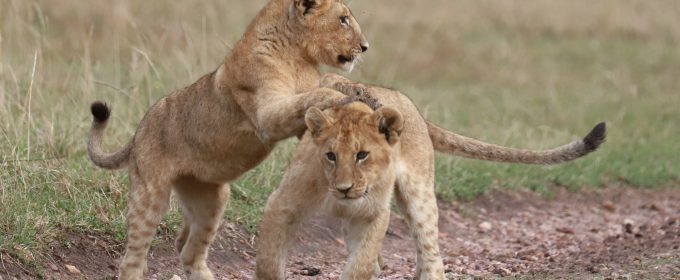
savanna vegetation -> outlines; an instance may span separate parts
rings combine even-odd
[[[553,186],[575,189],[597,187],[614,182],[624,182],[631,187],[652,188],[669,184],[680,178],[680,47],[680,5],[673,0],[529,1],[371,0],[350,3],[371,45],[362,65],[351,75],[352,79],[398,88],[413,99],[427,118],[451,130],[491,142],[525,148],[549,148],[584,136],[595,123],[606,120],[609,127],[608,142],[597,152],[577,162],[551,167],[499,164],[439,156],[437,163],[437,192],[443,200],[468,200],[492,188],[528,188],[549,195]],[[86,139],[91,123],[89,103],[102,99],[114,107],[105,147],[112,150],[123,146],[130,139],[147,108],[164,95],[195,81],[200,76],[215,69],[265,0],[247,1],[88,1],[72,0],[44,1],[0,0],[0,251],[33,266],[66,231],[103,234],[122,243],[125,237],[126,173],[95,169],[86,156]],[[225,215],[229,221],[255,230],[268,194],[277,186],[296,139],[281,144],[267,161],[232,185],[233,200]],[[176,206],[163,222],[162,234],[172,234],[180,220]]]

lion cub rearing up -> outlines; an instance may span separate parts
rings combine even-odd
[[[343,101],[347,96],[333,89],[319,88],[320,63],[351,71],[357,57],[369,48],[357,22],[346,5],[338,0],[272,0],[261,10],[220,67],[191,85],[159,100],[148,112],[140,124],[134,137],[126,147],[114,153],[102,152],[101,144],[110,111],[104,103],[97,102],[92,105],[94,120],[88,146],[89,157],[97,165],[106,169],[128,168],[130,185],[127,219],[128,225],[126,250],[120,266],[120,279],[141,279],[146,266],[146,255],[161,218],[168,209],[171,190],[175,190],[182,206],[184,225],[177,240],[181,261],[190,279],[213,279],[212,275],[206,264],[208,248],[217,230],[229,196],[228,184],[263,161],[279,140],[301,134],[305,131],[304,114],[309,107],[327,108]]]

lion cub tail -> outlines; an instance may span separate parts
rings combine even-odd
[[[93,163],[101,168],[110,169],[118,169],[123,167],[127,164],[130,153],[132,149],[132,141],[123,149],[113,153],[107,153],[102,150],[101,145],[104,131],[110,116],[110,109],[105,103],[97,101],[91,105],[91,112],[94,117],[88,143],[88,154]]]
[[[500,162],[550,165],[570,161],[586,155],[596,150],[600,144],[605,143],[606,133],[606,127],[605,123],[599,123],[584,138],[556,148],[547,150],[530,150],[510,148],[483,142],[479,140],[467,137],[448,131],[427,121],[429,135],[433,144],[434,148],[438,151],[469,158]]]

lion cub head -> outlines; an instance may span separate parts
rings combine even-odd
[[[290,8],[291,20],[302,45],[306,51],[308,57],[319,63],[342,69],[349,72],[354,68],[355,63],[361,54],[368,50],[369,44],[363,35],[360,27],[348,7],[340,0],[294,0]]]
[[[348,201],[357,200],[366,196],[376,187],[387,185],[391,188],[394,178],[392,164],[396,155],[400,134],[404,125],[403,116],[397,111],[388,107],[382,107],[375,111],[371,110],[368,106],[362,103],[352,103],[345,106],[331,109],[324,112],[312,106],[305,114],[305,121],[316,146],[314,153],[323,169],[330,187],[329,191],[339,200]]]

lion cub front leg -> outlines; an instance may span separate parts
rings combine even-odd
[[[289,171],[284,177],[279,187],[269,197],[264,211],[263,218],[259,226],[259,236],[256,260],[256,274],[255,279],[264,280],[285,280],[285,266],[287,258],[287,251],[302,221],[311,213],[315,211],[323,200],[324,188],[315,188],[313,177],[305,173],[301,174]]]
[[[329,74],[324,74],[320,80],[319,88],[320,87],[325,88],[329,88],[333,89],[336,84],[346,83],[349,84],[354,82],[343,76],[333,73],[327,73]]]
[[[380,213],[375,219],[371,220],[356,218],[349,220],[345,237],[350,255],[346,266],[341,277],[342,280],[377,279],[380,273],[380,254],[382,247],[383,240],[389,224],[389,218],[390,212],[387,210]]]
[[[371,94],[370,88],[366,85],[352,81],[340,75],[330,73],[332,74],[325,74],[320,81],[320,87],[334,89],[348,96],[348,102],[359,101],[365,103],[374,110],[376,110],[383,105],[375,98]]]

